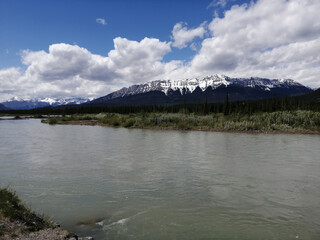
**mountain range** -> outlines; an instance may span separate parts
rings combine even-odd
[[[63,99],[51,98],[24,100],[16,97],[1,103],[0,108],[16,109],[31,109],[35,108],[64,106],[66,105],[119,106],[159,105],[188,104],[224,102],[227,92],[230,101],[236,101],[255,100],[268,98],[300,95],[312,92],[312,89],[301,84],[291,79],[271,79],[254,77],[248,78],[233,78],[223,75],[214,75],[208,76],[201,78],[197,78],[177,80],[157,80],[122,88],[105,96],[93,100],[84,98],[65,98]]]
[[[1,103],[5,108],[15,110],[19,109],[24,110],[30,109],[47,107],[51,106],[54,107],[64,105],[76,105],[91,101],[89,100],[91,99],[81,98],[65,98],[61,99],[55,98],[50,98],[36,99],[26,100],[16,97],[13,98],[7,101]]]
[[[255,100],[275,97],[292,96],[304,94],[313,90],[291,79],[270,79],[253,77],[249,78],[233,78],[223,75],[213,75],[202,78],[198,78],[179,80],[161,80],[153,81],[138,85],[134,85],[120,89],[105,96],[86,103],[92,105],[153,105],[178,104],[186,103],[191,104],[208,102],[207,103],[223,102],[228,92],[230,102],[231,101]]]

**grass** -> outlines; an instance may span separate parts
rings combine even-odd
[[[23,204],[17,195],[12,191],[7,188],[2,188],[0,191],[0,221],[6,218],[13,222],[18,222],[24,224],[26,227],[26,231],[32,232],[41,230],[47,228],[52,228],[57,227],[49,221],[33,212]],[[3,227],[0,227],[0,236],[9,231],[11,231],[7,229],[3,229]]]
[[[50,118],[42,121],[51,124],[66,124],[70,123],[75,124],[80,123],[84,124],[90,122],[95,122],[96,124],[116,127],[137,128],[154,128],[169,129],[192,130],[232,131],[257,132],[263,132],[316,133],[320,133],[320,112],[296,110],[297,111],[280,111],[269,113],[239,114],[230,114],[226,116],[220,113],[216,114],[210,114],[204,115],[184,113],[150,113],[128,114],[107,113],[75,115],[67,117]]]

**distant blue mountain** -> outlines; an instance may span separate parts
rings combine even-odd
[[[5,107],[14,110],[25,110],[30,109],[47,107],[52,106],[52,107],[64,105],[72,105],[84,103],[89,101],[89,99],[81,98],[64,98],[66,99],[49,98],[39,99],[25,100],[17,98],[13,98],[5,102],[0,103]]]
[[[0,110],[8,110],[8,108],[4,106],[4,105],[0,103]]]

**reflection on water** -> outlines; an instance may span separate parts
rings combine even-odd
[[[53,126],[41,124],[39,120],[27,120],[23,121],[0,121],[0,186],[9,185],[37,211],[52,217],[68,229],[82,234],[95,236],[95,239],[298,239],[320,239],[320,173],[319,149],[320,137],[315,135],[292,135],[278,134],[274,135],[147,130],[82,126]]]

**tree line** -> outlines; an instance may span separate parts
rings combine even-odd
[[[315,101],[311,101],[307,98],[303,97],[291,97],[275,98],[259,100],[253,100],[230,102],[229,98],[227,93],[223,103],[207,103],[206,99],[203,103],[192,104],[166,105],[152,105],[130,106],[107,106],[99,105],[99,106],[87,104],[40,108],[28,110],[6,110],[0,111],[3,114],[13,114],[45,115],[62,115],[81,114],[100,113],[100,112],[125,114],[146,112],[147,113],[155,112],[168,113],[194,113],[199,114],[222,113],[225,115],[232,114],[251,114],[259,112],[291,111],[294,110],[308,110],[320,112],[320,102]]]

